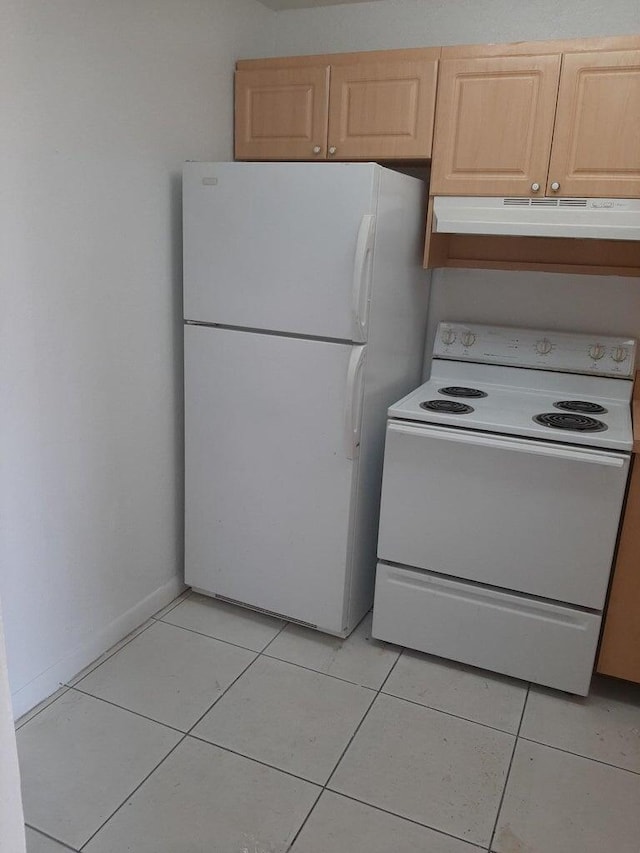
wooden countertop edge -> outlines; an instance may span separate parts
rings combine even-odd
[[[640,454],[640,370],[635,372],[634,386],[632,400],[632,417],[633,439],[633,454]]]

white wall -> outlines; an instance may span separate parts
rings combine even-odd
[[[1,165],[2,363],[2,518],[0,593],[4,602],[6,639],[15,713],[21,714],[176,593],[180,586],[182,551],[182,453],[180,167],[184,159],[230,159],[232,155],[232,75],[235,58],[272,53],[271,23],[275,14],[253,0],[4,0],[0,14],[2,110]]]
[[[582,37],[640,33],[640,3],[636,0],[535,0],[386,0],[379,2],[282,12],[277,14],[276,54],[334,52],[436,45]],[[435,324],[442,319],[469,321],[640,336],[640,279],[481,271],[439,270],[433,274],[427,345],[427,370]]]
[[[635,0],[533,0],[384,0],[384,2],[359,3],[352,5],[284,11],[278,13],[276,44],[276,54],[295,54],[424,46],[446,44],[479,43],[640,33],[640,4]]]
[[[453,269],[433,271],[425,365],[428,373],[435,328],[441,319],[584,333],[606,334],[640,338],[640,279],[606,276],[563,275],[548,273]]]

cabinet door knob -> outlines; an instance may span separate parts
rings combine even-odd
[[[531,186],[531,190],[534,192],[538,192],[540,189],[540,184],[536,182],[533,182]]]
[[[560,183],[555,181],[551,183],[551,189],[554,193],[555,192],[559,191],[560,187]]]
[[[336,148],[335,146],[331,146],[330,148],[329,146],[329,153],[330,155],[334,155],[335,154],[337,149]]]
[[[315,154],[319,154],[321,151],[321,146],[316,145],[316,146],[313,147],[313,153]]]

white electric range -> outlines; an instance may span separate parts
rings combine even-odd
[[[430,380],[389,408],[383,479],[373,632],[380,639],[583,695],[588,693],[633,447],[630,405],[636,346],[633,340],[451,323],[438,327]]]

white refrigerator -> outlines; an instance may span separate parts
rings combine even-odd
[[[344,637],[372,605],[386,409],[420,382],[427,308],[429,277],[421,263],[427,189],[420,180],[368,163],[191,163],[185,163],[183,179],[185,363],[185,581],[199,591],[279,615]]]

